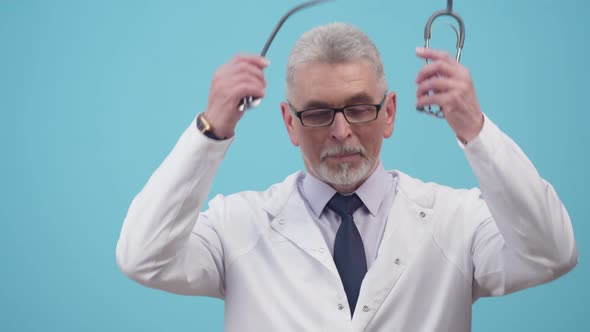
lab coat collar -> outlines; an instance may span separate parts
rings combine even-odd
[[[288,190],[277,190],[275,195],[269,200],[265,208],[268,213],[272,215],[270,225],[273,230],[289,240],[295,245],[317,260],[336,275],[339,275],[327,246],[318,227],[309,214],[302,198],[298,193],[297,188],[297,183],[304,174],[300,172],[287,178],[285,183]]]
[[[355,328],[361,331],[366,327],[385,300],[392,291],[405,270],[412,262],[416,252],[429,236],[434,214],[432,208],[434,201],[432,191],[424,190],[427,185],[395,170],[391,175],[398,176],[398,183],[395,198],[393,202],[376,260],[366,274],[362,284],[355,312],[363,311],[363,315],[355,315],[352,322]]]

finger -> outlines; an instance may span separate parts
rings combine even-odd
[[[245,81],[246,82],[241,82],[234,86],[232,93],[235,93],[236,96],[240,96],[237,101],[238,101],[245,97],[250,96],[257,98],[263,98],[265,95],[265,88],[262,86],[253,82],[249,82]]]
[[[434,76],[420,83],[417,88],[416,97],[420,97],[425,94],[427,94],[431,91],[438,93],[445,92],[449,90],[453,87],[454,80],[446,77],[440,76]]]
[[[441,76],[452,77],[456,76],[456,64],[451,63],[442,61],[435,61],[425,65],[419,72],[416,78],[416,83],[420,84],[421,82],[434,76]]]
[[[452,99],[452,93],[448,91],[447,92],[428,94],[423,95],[417,98],[416,107],[424,107],[430,105],[436,105],[443,108],[443,105],[448,105],[450,100]]]
[[[224,88],[228,91],[234,91],[236,86],[244,84],[252,85],[256,88],[265,89],[267,85],[257,77],[252,75],[248,73],[241,73],[236,75],[225,81]],[[238,97],[243,97],[242,95]]]
[[[254,77],[266,85],[266,82],[263,71],[258,67],[249,63],[242,62],[235,65],[231,68],[227,74],[231,77],[243,74],[246,74]]]
[[[416,55],[421,58],[426,60],[427,59],[435,61],[439,60],[442,61],[448,62],[455,61],[448,52],[444,51],[436,50],[431,48],[417,47],[416,50]]]
[[[228,79],[225,84],[227,89],[231,89],[231,87],[242,83],[247,83],[251,84],[265,88],[267,83],[263,80],[262,80],[257,76],[250,73],[244,72],[237,74]]]
[[[257,55],[237,55],[232,61],[232,62],[237,63],[248,63],[262,69],[266,68],[270,63],[270,61],[264,57]]]
[[[227,91],[231,89],[231,87],[246,80],[251,81],[264,87],[266,87],[267,84],[261,70],[249,64],[242,64],[240,65],[229,65],[219,70],[215,75],[212,81],[212,88],[216,91]],[[241,66],[243,68],[237,68]]]

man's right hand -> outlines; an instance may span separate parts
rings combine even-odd
[[[228,138],[234,136],[234,130],[238,122],[244,113],[237,110],[238,105],[243,98],[247,96],[258,98],[264,97],[266,84],[263,71],[269,64],[268,60],[258,55],[239,55],[217,69],[213,77],[210,90],[207,108],[205,112],[205,117],[211,124],[215,135],[222,138]]]

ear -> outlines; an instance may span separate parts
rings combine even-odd
[[[391,92],[386,96],[386,101],[384,106],[386,115],[386,120],[385,125],[383,128],[383,137],[388,138],[392,135],[394,128],[395,119],[397,102],[396,101],[396,92]]]
[[[296,121],[299,121],[297,117],[291,112],[289,105],[285,102],[281,102],[280,106],[281,108],[282,115],[284,122],[291,141],[294,146],[299,146],[299,141],[297,133],[295,127],[297,125]]]

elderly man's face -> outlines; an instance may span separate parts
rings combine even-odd
[[[367,123],[357,124],[349,124],[341,113],[337,113],[333,123],[325,127],[304,127],[298,117],[294,115],[286,102],[281,104],[282,114],[291,140],[294,145],[300,146],[307,171],[319,179],[330,184],[339,191],[350,192],[355,191],[377,167],[383,138],[389,138],[393,131],[396,107],[395,92],[387,95],[383,106],[375,120]],[[351,105],[364,104],[378,104],[383,100],[384,92],[378,86],[378,80],[372,67],[364,61],[335,64],[315,63],[302,65],[296,69],[291,104],[297,111],[320,107],[339,108]]]

